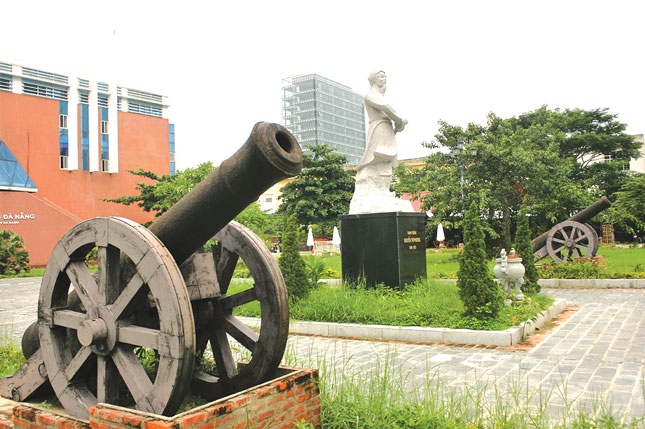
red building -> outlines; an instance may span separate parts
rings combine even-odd
[[[126,172],[140,168],[160,174],[174,173],[174,125],[168,123],[166,98],[159,95],[100,82],[52,73],[0,62],[0,229],[10,229],[23,236],[33,267],[46,265],[50,252],[62,235],[78,222],[95,216],[121,216],[140,222],[148,221],[152,217],[137,206],[126,206],[101,200],[136,193],[134,182],[140,179]]]

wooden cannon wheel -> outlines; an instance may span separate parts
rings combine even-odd
[[[72,416],[88,418],[88,408],[98,402],[123,404],[123,398],[130,396],[136,409],[159,414],[173,414],[183,399],[194,362],[195,339],[192,309],[183,279],[173,259],[161,242],[144,227],[126,219],[110,217],[90,219],[75,226],[56,245],[48,262],[41,287],[38,306],[38,317],[40,344],[50,382],[61,403]],[[158,319],[155,327],[137,325],[135,316],[142,306],[155,308]],[[137,353],[145,349],[159,358],[157,368],[144,367]],[[92,276],[85,258],[96,246],[98,250],[98,274]],[[81,305],[68,306],[69,288],[78,295]],[[69,347],[69,332],[76,334],[77,347]]]
[[[556,262],[560,262],[564,260],[571,260],[575,257],[580,257],[595,256],[598,246],[598,240],[594,230],[589,225],[574,221],[565,221],[555,225],[549,232],[547,239],[547,251],[551,258]]]
[[[196,370],[193,377],[192,391],[208,399],[218,398],[263,382],[276,370],[283,356],[288,336],[289,317],[288,302],[284,281],[274,256],[269,251],[264,243],[250,230],[237,222],[231,222],[214,237],[220,245],[219,257],[216,261],[216,269],[221,296],[208,301],[207,308],[202,307],[195,312],[198,319],[207,318],[206,326],[198,322],[197,337],[197,354],[203,353],[208,343],[210,343],[217,371],[217,376],[210,375],[202,371]],[[261,326],[258,333],[250,329],[231,313],[234,308],[253,301],[259,301],[261,309]],[[227,292],[239,257],[245,262],[252,276],[254,284],[252,288],[230,295]],[[252,359],[238,370],[231,348],[228,336],[234,339],[251,353]]]

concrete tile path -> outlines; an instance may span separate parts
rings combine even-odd
[[[501,391],[528,391],[532,402],[548,401],[550,412],[556,415],[564,408],[564,402],[586,408],[599,400],[625,418],[645,416],[644,388],[645,338],[645,289],[545,289],[553,297],[566,299],[569,304],[581,307],[569,319],[548,333],[540,343],[528,351],[511,350],[507,348],[439,345],[401,344],[316,337],[290,336],[285,359],[287,363],[326,368],[329,377],[340,382],[343,377],[350,377],[372,371],[384,371],[386,367],[406,392],[419,393],[429,380],[454,388],[479,387],[486,396],[494,397],[495,385]],[[0,336],[3,330],[18,341],[26,327],[35,320],[40,278],[0,279]]]

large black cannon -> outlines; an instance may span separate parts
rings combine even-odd
[[[100,217],[81,222],[63,236],[52,252],[42,281],[38,305],[38,320],[23,335],[23,351],[29,360],[15,375],[0,380],[0,395],[17,400],[24,400],[48,381],[64,408],[72,415],[87,418],[89,407],[99,402],[132,405],[139,410],[168,415],[175,413],[189,389],[205,398],[214,399],[263,382],[276,370],[283,356],[288,334],[288,302],[284,281],[274,258],[260,239],[250,230],[231,220],[277,181],[300,173],[302,156],[300,146],[288,130],[276,124],[257,123],[245,144],[237,152],[157,220],[149,229],[124,218]],[[250,329],[233,315],[233,308],[258,300],[262,314],[259,332]],[[247,264],[254,281],[248,289],[228,294],[234,268],[240,258]],[[98,255],[98,271],[92,274],[86,261],[87,255],[96,247]],[[212,357],[216,366],[209,372],[202,371],[202,356]],[[248,363],[238,368],[234,354],[236,349],[242,350]],[[213,237],[218,243],[211,252],[204,252],[203,247]]]
[[[532,241],[535,262],[549,255],[556,262],[560,262],[564,260],[569,260],[575,257],[590,257],[595,256],[599,245],[599,240],[596,231],[589,225],[586,222],[602,211],[611,206],[609,199],[603,196],[595,202],[569,218],[565,221],[559,223],[554,226],[548,231],[539,236]]]

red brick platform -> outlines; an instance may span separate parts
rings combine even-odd
[[[226,428],[286,428],[293,427],[295,422],[304,421],[320,427],[320,403],[318,383],[318,370],[281,367],[280,370],[284,375],[260,385],[171,417],[157,415],[105,404],[98,404],[90,409],[90,421],[57,414],[31,405],[21,404],[13,408],[13,422],[0,420],[0,429],[83,429],[87,428],[106,429],[203,429]]]

